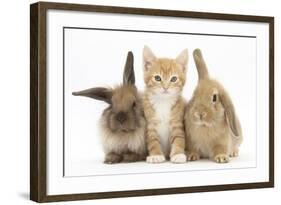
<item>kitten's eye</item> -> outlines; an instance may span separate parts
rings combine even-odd
[[[157,81],[161,81],[161,77],[159,75],[155,75],[157,76],[154,76],[155,80]]]
[[[214,94],[212,100],[214,102],[218,101],[217,100],[217,94]]]
[[[173,76],[170,81],[172,82],[176,82],[177,81],[177,77],[175,76]]]

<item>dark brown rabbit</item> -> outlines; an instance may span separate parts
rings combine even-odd
[[[100,119],[99,124],[103,147],[105,154],[105,158],[104,162],[109,164],[123,162],[131,162],[144,160],[146,156],[145,135],[145,129],[146,123],[143,112],[141,98],[135,85],[135,79],[133,61],[133,53],[128,51],[127,59],[123,75],[123,85],[113,88],[97,87],[77,92],[73,92],[73,95],[78,96],[83,96],[92,98],[103,101],[109,104],[109,105],[104,111]]]

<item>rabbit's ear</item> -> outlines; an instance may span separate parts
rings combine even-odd
[[[220,92],[219,98],[225,110],[225,115],[226,113],[227,120],[232,131],[234,135],[239,136],[239,124],[238,126],[237,121],[234,106],[228,94],[224,91]]]
[[[144,46],[143,51],[143,59],[144,69],[146,72],[149,68],[150,69],[151,66],[154,61],[156,61],[157,58],[156,57],[148,46]]]
[[[184,71],[186,71],[188,60],[188,51],[189,50],[185,49],[177,56],[176,61],[178,63],[179,63],[183,70]]]
[[[123,84],[126,85],[134,85],[135,83],[134,65],[134,59],[133,54],[130,50],[127,55],[127,58],[123,74]]]
[[[208,70],[202,54],[201,50],[197,48],[193,51],[193,55],[197,70],[198,74],[199,80],[206,79],[210,78],[209,77]]]
[[[111,100],[113,93],[114,92],[110,89],[102,87],[97,87],[93,88],[71,93],[75,96],[81,96],[93,98],[97,100],[99,100],[109,103],[107,104],[111,104]]]

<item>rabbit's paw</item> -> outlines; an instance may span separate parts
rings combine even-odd
[[[147,156],[146,161],[149,163],[161,163],[165,161],[166,160],[164,155],[150,155],[152,156]]]
[[[228,163],[229,162],[229,158],[228,155],[224,154],[219,154],[214,157],[214,161],[218,163]]]
[[[106,164],[115,164],[121,162],[122,158],[121,156],[113,153],[110,153],[106,155],[104,162]]]
[[[198,153],[194,152],[190,153],[188,155],[188,161],[195,161],[200,159],[200,155]]]
[[[238,157],[239,153],[239,150],[238,149],[234,149],[230,154],[230,157]]]
[[[134,162],[142,160],[143,158],[142,156],[135,153],[126,153],[128,154],[124,154],[123,157],[123,162]]]

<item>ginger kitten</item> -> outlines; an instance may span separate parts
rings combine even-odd
[[[144,70],[144,79],[146,87],[143,97],[143,103],[145,116],[147,120],[147,128],[146,139],[149,156],[147,158],[147,162],[152,163],[159,163],[164,162],[166,158],[170,158],[170,161],[174,163],[182,163],[186,162],[185,147],[185,137],[183,120],[184,116],[185,102],[181,95],[182,90],[185,83],[188,58],[188,54],[187,49],[183,50],[176,59],[164,58],[157,58],[146,45],[143,50]]]

